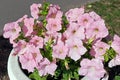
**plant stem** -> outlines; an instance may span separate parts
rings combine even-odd
[[[69,80],[71,80],[70,73],[69,75]]]

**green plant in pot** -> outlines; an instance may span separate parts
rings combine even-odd
[[[46,2],[42,4],[38,4],[34,3],[30,6],[31,14],[32,17],[29,17],[26,15],[14,22],[9,23],[5,24],[3,37],[4,36],[5,38],[9,38],[11,44],[13,44],[13,49],[14,51],[12,55],[14,56],[18,56],[18,59],[23,70],[27,70],[27,74],[30,79],[35,80],[108,80],[109,74],[109,69],[114,66],[119,65],[120,65],[120,38],[118,35],[114,35],[113,40],[111,37],[110,39],[109,31],[105,25],[104,20],[97,14],[94,11],[88,12],[85,11],[84,7],[71,9],[66,12],[65,14],[63,13],[58,5],[51,4]]]

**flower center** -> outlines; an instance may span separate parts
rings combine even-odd
[[[76,32],[76,30],[73,30],[72,33],[75,34]]]
[[[89,21],[86,19],[84,19],[83,22],[86,23]]]
[[[73,48],[76,49],[79,47],[76,45],[74,45]]]
[[[38,43],[39,41],[40,40],[36,40],[34,41]]]
[[[37,57],[37,53],[33,53],[33,58],[36,58]]]
[[[55,24],[53,24],[53,27],[56,28],[58,26]]]
[[[61,50],[59,50],[59,53],[62,54],[64,52]]]
[[[97,28],[95,28],[94,31],[97,32],[100,30]]]
[[[12,32],[16,32],[16,29],[12,29]]]
[[[51,17],[52,18],[56,18],[56,14],[52,14]]]
[[[102,51],[103,49],[103,47],[100,47],[99,50]]]

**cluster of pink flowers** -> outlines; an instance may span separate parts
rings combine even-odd
[[[103,75],[107,74],[107,72],[104,68],[104,64],[103,63],[105,59],[104,58],[105,53],[111,48],[116,52],[116,56],[109,62],[109,67],[114,67],[112,66],[120,65],[120,37],[116,35],[115,35],[113,41],[112,39],[111,44],[107,44],[109,43],[103,41],[102,39],[107,37],[109,34],[108,30],[103,19],[93,11],[91,12],[86,13],[84,9],[84,7],[71,9],[65,13],[65,16],[69,24],[65,25],[66,30],[63,32],[60,31],[63,29],[63,25],[64,23],[62,19],[63,15],[63,12],[61,11],[59,6],[57,5],[50,4],[48,8],[48,13],[45,18],[46,22],[46,25],[39,19],[41,15],[42,9],[42,4],[34,4],[36,3],[32,4],[30,8],[32,17],[30,17],[30,18],[26,15],[14,22],[9,23],[5,24],[3,37],[4,36],[5,38],[9,38],[11,44],[13,44],[14,55],[18,55],[22,68],[28,70],[28,72],[33,72],[35,68],[39,71],[39,76],[44,76],[48,74],[54,75],[54,74],[56,70],[59,65],[55,64],[60,60],[63,60],[68,57],[75,61],[80,61],[79,64],[80,62],[78,73],[80,75],[85,77],[81,80],[99,80],[105,76]],[[40,50],[43,49],[43,51],[46,45],[47,47],[47,43],[51,43],[50,47],[52,48],[52,56],[53,60],[51,61],[47,58],[43,56]],[[92,58],[92,59],[82,57],[86,54],[88,54],[93,57]],[[89,45],[86,46],[86,44],[91,44],[90,48],[87,48]],[[49,55],[51,54],[46,54]],[[68,66],[69,68],[69,63]]]

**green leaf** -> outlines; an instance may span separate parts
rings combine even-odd
[[[69,78],[71,78],[69,73],[65,72],[67,73],[63,73],[63,79],[61,80],[69,80]]]
[[[45,18],[43,21],[43,26],[45,27],[47,23],[47,20]]]
[[[66,17],[67,16],[62,16],[62,19],[65,25],[69,23]]]
[[[45,57],[51,61],[51,63],[53,59],[52,54],[52,50],[53,52],[51,45],[52,45],[52,41],[49,42],[48,41],[44,47],[45,48],[40,50],[43,57]]]
[[[62,16],[62,21],[63,21],[62,25],[62,29],[59,31],[62,33],[68,28],[66,27],[68,23],[68,22],[65,16]]]
[[[57,70],[55,72],[54,78],[57,79],[59,78],[62,72],[60,68],[57,68]]]
[[[45,76],[41,77],[39,74],[38,70],[36,68],[33,73],[29,75],[29,78],[33,80],[46,80],[48,78]]]
[[[46,2],[44,2],[42,7],[42,11],[40,13],[41,15],[46,16],[48,13],[48,11],[50,3]]]
[[[41,30],[39,30],[37,34],[38,36],[42,36],[43,32],[42,28]]]
[[[107,53],[105,55],[104,53],[104,58],[105,62],[109,61],[109,57]]]
[[[120,80],[120,76],[115,76],[115,80]]]
[[[115,52],[113,48],[110,48],[109,51],[108,49],[104,55],[103,54],[105,62],[107,62],[115,57],[117,53]]]

